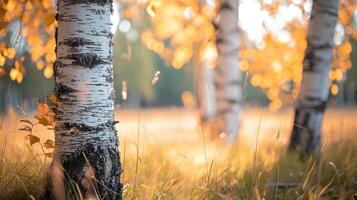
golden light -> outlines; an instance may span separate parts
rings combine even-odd
[[[36,67],[38,70],[42,70],[45,66],[45,64],[43,60],[38,60],[36,63]]]
[[[11,59],[13,59],[15,57],[16,53],[15,49],[13,48],[9,48],[9,50],[8,48],[6,52],[8,53],[6,53],[8,58]]]
[[[276,72],[280,72],[282,68],[282,66],[280,62],[276,60],[272,63],[273,70]]]
[[[43,72],[43,73],[46,79],[47,78],[48,79],[52,77],[54,72],[53,69],[52,65],[50,64],[51,65],[47,65]]]
[[[214,43],[210,42],[203,50],[203,55],[201,59],[202,60],[208,62],[213,63],[217,60],[218,56],[218,54],[216,46]]]
[[[182,103],[186,109],[187,108],[191,109],[194,108],[196,105],[196,101],[194,96],[190,91],[186,91],[182,93],[181,98]]]
[[[0,55],[0,67],[4,66],[6,62],[6,58],[5,57]]]
[[[122,93],[121,91],[122,98],[124,101],[127,100],[128,97],[127,92],[127,82],[126,81],[122,81]]]
[[[269,105],[269,107],[268,107],[270,111],[276,111],[281,108],[282,104],[282,101],[279,99],[274,99]]]
[[[179,69],[186,63],[187,63],[192,56],[193,52],[192,53],[192,48],[188,46],[181,46],[175,50],[173,59],[172,64],[174,68]]]
[[[336,96],[338,94],[339,90],[338,86],[336,84],[332,84],[331,89],[330,87],[331,93],[332,95]]]

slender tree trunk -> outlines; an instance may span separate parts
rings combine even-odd
[[[112,46],[111,21],[110,17],[113,10],[112,5],[112,0],[58,0],[58,31],[56,35],[57,45],[57,60],[55,64],[55,90],[59,103],[56,109],[55,147],[54,158],[51,169],[52,180],[47,192],[45,198],[68,199],[73,199],[79,195],[85,197],[95,193],[105,199],[121,199],[121,193],[122,187],[120,183],[121,168],[118,147],[118,137],[115,129],[114,112],[113,81]]]
[[[290,149],[300,149],[305,154],[309,154],[313,153],[318,156],[320,152],[320,144],[321,126],[324,112],[328,98],[329,92],[329,73],[331,68],[333,55],[333,41],[338,14],[339,0],[314,0],[307,35],[307,48],[305,54],[303,65],[303,72],[300,92],[296,104],[294,125],[291,138]]]
[[[211,123],[213,123],[215,115],[215,99],[214,72],[203,60],[202,62],[198,62],[195,67],[196,69],[196,84],[197,98],[200,115],[201,121],[202,124]]]
[[[226,135],[229,142],[234,143],[236,138],[240,121],[241,112],[242,90],[241,86],[242,82],[241,73],[239,69],[238,54],[240,43],[240,36],[238,26],[238,14],[239,0],[221,0],[221,4],[219,10],[219,19],[216,25],[218,33],[217,34],[218,61],[218,65],[216,69],[215,79],[216,91],[216,99],[217,109],[216,114],[218,130],[220,134],[223,133]]]
[[[214,71],[208,64],[207,61],[200,59],[199,53],[196,53],[195,59],[196,61],[195,65],[196,85],[196,92],[201,124],[205,128],[211,129],[211,125],[213,125],[214,121],[216,108],[215,99]],[[199,0],[198,2],[201,9],[207,4],[207,0]],[[213,131],[208,131],[211,132]]]

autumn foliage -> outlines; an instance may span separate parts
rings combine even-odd
[[[156,53],[169,64],[179,70],[193,58],[200,62],[205,61],[213,68],[217,57],[215,42],[216,31],[214,25],[217,13],[218,4],[204,1],[166,0],[119,0],[119,4],[123,9],[121,14],[124,19],[139,20],[147,15],[151,21],[151,27],[141,33],[140,40],[150,49]],[[283,1],[259,1],[261,11],[269,13],[270,20],[278,20],[280,11],[288,6],[292,6],[300,10],[301,16],[288,19],[284,19],[284,31],[288,33],[288,41],[281,40],[277,33],[267,27],[262,43],[258,44],[246,38],[243,26],[242,28],[242,45],[239,53],[241,70],[246,72],[252,85],[262,89],[271,102],[269,108],[272,110],[276,110],[297,96],[302,73],[302,63],[306,46],[306,31],[311,7],[307,6],[310,1],[305,0],[297,1],[287,0]],[[38,70],[42,70],[45,77],[49,78],[53,76],[53,63],[55,59],[55,34],[56,24],[54,6],[50,0],[0,0],[0,35],[1,39],[0,46],[0,77],[8,74],[13,81],[21,82],[26,72],[24,61],[29,58],[22,56],[25,48],[29,53]],[[338,82],[344,79],[346,71],[351,67],[350,55],[352,48],[349,39],[357,39],[357,31],[353,26],[354,14],[357,9],[357,3],[353,0],[342,0],[340,4],[339,21],[336,31],[336,36],[333,65],[333,69],[330,73],[330,84],[331,94],[336,95],[339,91]],[[13,32],[13,42],[6,42],[5,37]]]

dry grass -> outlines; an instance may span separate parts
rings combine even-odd
[[[124,170],[122,177],[125,199],[264,199],[312,199],[340,197],[342,199],[351,199],[357,191],[357,139],[355,135],[357,131],[357,124],[353,122],[357,116],[357,111],[352,110],[328,110],[323,129],[323,158],[318,163],[311,160],[301,161],[294,155],[285,153],[285,148],[289,138],[289,133],[291,128],[292,114],[290,110],[279,113],[271,113],[262,109],[247,108],[238,141],[234,146],[228,146],[218,140],[210,140],[207,135],[201,133],[196,112],[180,109],[121,111],[116,114],[120,122],[117,126],[120,136],[121,153]],[[1,133],[2,148],[7,150],[1,154],[2,160],[0,164],[0,198],[22,199],[27,198],[31,195],[36,198],[43,190],[46,163],[50,163],[42,157],[43,153],[39,145],[30,146],[24,139],[24,135],[17,131],[20,125],[19,120],[25,116],[11,112],[5,117]],[[43,139],[53,138],[53,134],[41,127],[36,127],[35,133]]]

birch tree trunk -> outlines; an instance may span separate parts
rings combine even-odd
[[[110,17],[113,10],[112,5],[112,0],[58,0],[58,28],[56,36],[57,44],[56,50],[58,59],[55,63],[55,90],[59,103],[56,109],[56,119],[54,159],[51,168],[52,183],[45,195],[47,199],[74,199],[77,194],[87,197],[95,190],[100,197],[106,199],[121,199],[121,193],[122,187],[120,183],[121,168],[117,134],[115,129],[114,112],[112,46],[111,21]]]
[[[216,93],[216,102],[217,106],[216,115],[218,130],[220,134],[224,133],[230,143],[234,143],[236,138],[240,121],[241,112],[242,90],[241,86],[242,82],[241,73],[239,69],[238,54],[240,43],[240,37],[238,25],[238,14],[239,0],[221,0],[221,4],[219,10],[219,19],[216,25],[218,33],[217,33],[218,65],[216,69],[215,79]]]
[[[211,127],[214,123],[216,107],[215,100],[215,96],[214,73],[214,69],[210,67],[206,60],[200,60],[199,53],[196,53],[195,59],[196,59],[195,67],[196,83],[196,88],[197,102],[199,110],[201,124],[205,130],[206,128],[211,129]],[[201,9],[207,4],[207,0],[199,0],[198,2]],[[209,132],[213,132],[210,129]]]
[[[200,115],[201,123],[204,124],[208,123],[212,123],[214,122],[215,114],[215,97],[214,74],[214,70],[210,68],[209,67],[205,61],[201,61],[203,62],[198,62],[195,67],[196,69],[196,87],[197,99]]]
[[[318,156],[320,152],[320,144],[321,126],[324,112],[328,98],[329,92],[329,74],[332,64],[335,28],[337,21],[339,2],[339,0],[314,0],[307,35],[307,47],[305,54],[303,65],[303,73],[301,86],[295,109],[295,114],[294,125],[291,138],[290,149],[300,149],[303,154],[314,154]]]

